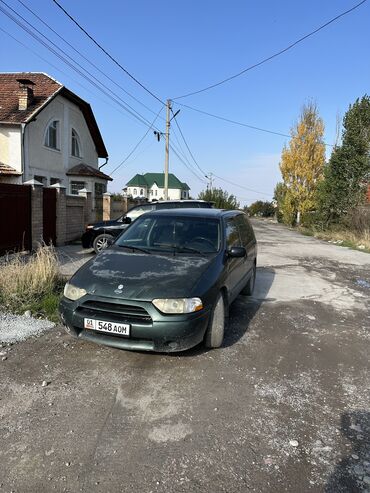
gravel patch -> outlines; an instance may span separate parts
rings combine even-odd
[[[56,325],[54,323],[47,320],[39,320],[32,317],[23,316],[4,313],[0,313],[0,343],[13,343],[25,340],[31,336],[35,336],[40,334],[46,330],[50,329]]]

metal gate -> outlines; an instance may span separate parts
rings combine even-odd
[[[31,250],[31,187],[26,185],[20,185],[0,183],[0,255],[8,251],[21,250]]]
[[[56,245],[56,189],[50,188],[44,188],[43,191],[43,241],[48,245],[52,244]]]

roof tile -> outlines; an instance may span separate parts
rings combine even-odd
[[[66,174],[69,176],[92,176],[112,181],[112,178],[99,170],[89,165],[83,163],[79,163],[81,164],[76,165],[68,170]]]
[[[32,114],[40,108],[46,101],[63,87],[60,83],[43,73],[36,73],[23,72],[19,73],[0,73],[0,122],[9,123],[26,123]],[[18,97],[20,84],[16,79],[28,79],[33,82],[32,86],[34,97],[32,103],[27,110],[18,110]]]

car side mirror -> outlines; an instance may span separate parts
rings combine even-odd
[[[132,220],[130,217],[126,216],[123,220],[124,224],[131,224]]]
[[[235,247],[231,247],[227,252],[228,256],[232,258],[241,258],[246,257],[247,253],[246,249],[243,247],[239,247],[233,246]]]

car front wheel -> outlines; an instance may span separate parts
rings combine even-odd
[[[98,253],[107,248],[113,243],[114,239],[114,237],[108,234],[100,234],[95,238],[93,243],[93,247],[96,253]]]
[[[222,293],[219,293],[215,304],[212,312],[208,328],[205,337],[205,346],[208,348],[219,348],[222,344],[224,338],[225,322],[225,302]]]

